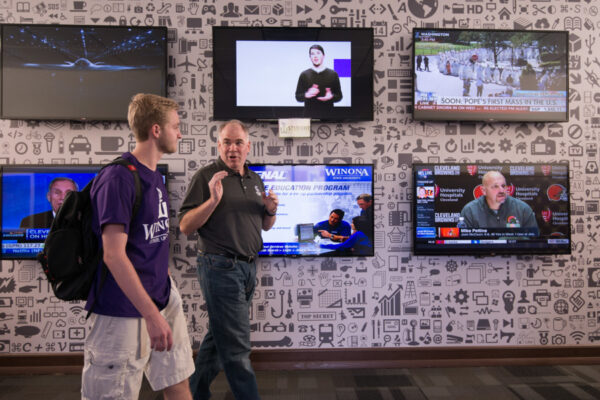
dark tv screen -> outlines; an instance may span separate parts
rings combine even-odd
[[[567,163],[501,164],[474,163],[470,164],[413,164],[414,210],[413,249],[415,254],[443,255],[454,254],[487,255],[500,254],[567,254],[571,252],[569,181],[569,167]]]
[[[0,185],[0,193],[1,259],[35,259],[36,255],[43,249],[45,239],[48,234],[53,217],[53,209],[58,208],[67,192],[73,190],[73,183],[69,179],[76,183],[75,190],[82,190],[96,175],[100,169],[101,165],[6,165],[1,168]],[[164,164],[159,164],[158,168],[165,180],[168,172],[168,166]],[[55,178],[68,178],[58,180],[52,186],[52,192],[49,186]]]
[[[413,32],[413,119],[418,120],[512,121],[568,122],[568,31],[530,31],[415,28]]]
[[[213,48],[214,118],[218,120],[234,118],[245,120],[274,120],[282,118],[310,118],[314,120],[373,120],[373,28],[311,28],[217,27],[213,29]]]
[[[7,24],[2,26],[2,44],[1,59],[2,67],[1,116],[7,119],[63,120],[126,120],[128,103],[135,93],[149,93],[166,96],[166,79],[167,29],[162,27],[39,25]]]
[[[364,194],[373,195],[373,164],[341,165],[319,165],[315,164],[297,165],[269,164],[263,165],[250,165],[250,168],[260,175],[268,192],[271,188],[279,197],[279,204],[275,225],[268,231],[262,231],[263,248],[259,255],[266,256],[373,256],[373,208],[364,212],[358,205],[357,196]],[[341,236],[348,236],[347,240],[325,238],[319,230],[329,224],[331,215],[335,209],[344,212],[340,222],[331,224],[336,230],[328,233],[336,232]],[[359,217],[354,225],[355,231],[351,229],[354,217]]]

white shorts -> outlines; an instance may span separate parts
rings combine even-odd
[[[171,279],[171,292],[168,304],[161,312],[171,327],[173,335],[173,346],[170,351],[155,351],[150,348],[150,341],[144,318],[115,317],[93,314],[90,318],[92,329],[86,340],[84,350],[84,366],[82,376],[82,399],[138,399],[143,375],[144,372],[153,390],[157,391],[181,382],[190,376],[195,369],[186,321],[183,313],[181,296]]]

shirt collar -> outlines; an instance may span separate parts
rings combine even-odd
[[[498,210],[492,210],[489,206],[486,200],[485,196],[482,195],[480,198],[482,199],[482,204],[483,202],[484,206],[488,211],[496,216],[500,214],[504,206],[508,200],[508,195],[505,201],[499,206]]]

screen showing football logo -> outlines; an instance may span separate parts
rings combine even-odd
[[[547,195],[550,201],[567,201],[568,199],[567,189],[562,185],[560,184],[554,184],[550,186],[549,186],[547,190]]]

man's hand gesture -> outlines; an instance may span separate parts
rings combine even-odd
[[[270,189],[267,196],[263,191],[262,195],[262,199],[266,210],[268,214],[274,215],[276,214],[278,205],[278,196],[274,193],[272,189]]]

